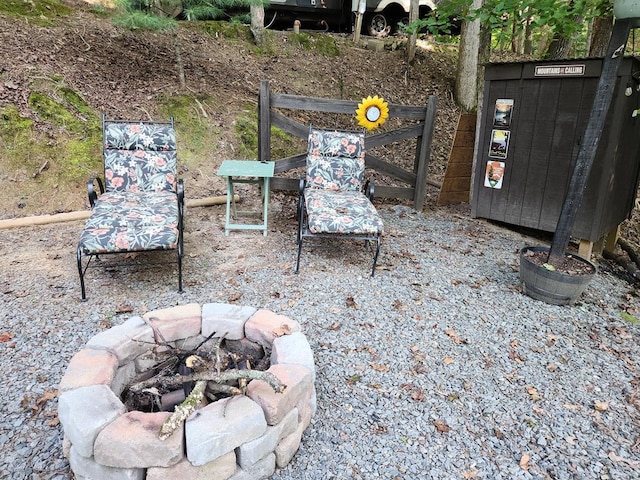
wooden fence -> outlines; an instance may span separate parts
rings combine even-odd
[[[389,104],[389,117],[418,120],[417,123],[382,133],[365,137],[366,159],[366,167],[377,171],[409,185],[409,187],[375,185],[375,196],[383,198],[404,198],[411,199],[416,210],[423,209],[426,187],[428,183],[427,174],[438,99],[431,95],[425,107]],[[271,161],[271,126],[275,126],[292,135],[307,140],[309,127],[280,113],[276,109],[313,111],[354,115],[359,102],[353,101],[270,93],[268,81],[263,81],[260,86],[258,112],[258,155],[260,161]],[[405,170],[370,153],[371,148],[413,138],[417,138],[413,171]],[[305,166],[306,152],[276,160],[275,174]],[[272,188],[297,191],[299,181],[295,179],[276,177],[272,179]]]

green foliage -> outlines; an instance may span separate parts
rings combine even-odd
[[[269,4],[269,0],[183,0],[184,16],[187,20],[216,20],[230,18],[243,23],[249,23],[250,19],[249,10],[252,5],[267,8]]]
[[[485,0],[480,8],[472,9],[472,0],[444,0],[438,4],[438,9],[434,15],[412,23],[409,28],[424,30],[433,33],[445,33],[450,30],[454,21],[469,21],[478,20],[492,31],[494,42],[499,45],[509,44],[512,39],[522,34],[527,27],[539,35],[544,32],[570,37],[579,36],[578,43],[584,45],[586,37],[586,26],[592,18],[610,13],[612,6],[611,0],[535,0],[531,1],[515,0]]]
[[[116,16],[113,20],[114,25],[131,30],[165,31],[175,30],[177,27],[177,23],[174,19],[156,16],[151,14],[145,13],[143,11],[133,10]]]
[[[634,324],[640,324],[640,320],[634,316],[630,314],[625,311],[621,311],[620,314],[623,319],[628,322]]]

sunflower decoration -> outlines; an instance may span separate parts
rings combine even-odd
[[[356,118],[360,126],[364,127],[368,130],[371,130],[380,126],[385,122],[389,115],[389,111],[388,104],[383,98],[376,95],[373,97],[369,96],[360,102],[356,111]]]

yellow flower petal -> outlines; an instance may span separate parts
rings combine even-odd
[[[383,98],[376,95],[373,97],[369,96],[360,102],[356,111],[356,118],[360,126],[364,127],[368,130],[371,130],[380,126],[385,122],[389,115],[389,110],[387,102],[385,102]]]

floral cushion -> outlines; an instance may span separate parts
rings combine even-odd
[[[178,247],[178,222],[179,214],[177,196],[172,192],[145,192],[119,191],[105,193],[100,196],[85,226],[79,243],[82,253],[86,255],[105,253],[173,249]]]
[[[361,191],[364,177],[365,163],[364,132],[327,131],[316,129],[310,129],[308,141],[306,180],[307,187],[334,190]]]
[[[308,217],[308,227],[310,232],[316,234],[332,233],[343,234],[370,235],[381,235],[383,230],[383,224],[373,204],[363,193],[351,191],[344,192],[316,189],[305,189],[305,201]]]
[[[150,124],[137,122],[106,122],[104,128],[104,160],[106,191],[153,191],[157,192],[165,190],[175,191],[176,176],[176,156],[175,132],[171,124]]]
[[[120,123],[116,122],[109,122],[105,124],[104,133],[104,146],[105,150],[142,150],[165,151],[176,151],[175,131],[171,125],[165,125],[125,122]]]
[[[104,156],[106,191],[130,191],[134,192],[145,191],[159,192],[163,191],[175,191],[177,155],[175,151],[133,150],[105,150]]]

